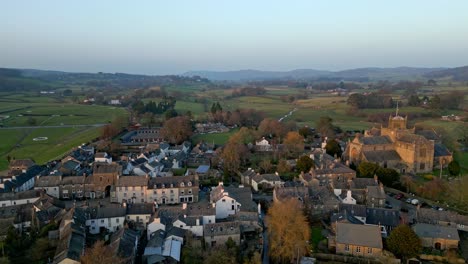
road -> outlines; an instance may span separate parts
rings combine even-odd
[[[270,263],[269,258],[269,254],[268,235],[267,228],[265,220],[265,215],[266,217],[264,210],[261,211],[261,215],[263,222],[263,227],[264,225],[262,237],[263,239],[263,253],[262,251],[263,257],[262,264],[268,264]]]
[[[61,128],[80,127],[100,127],[106,125],[105,123],[101,123],[97,124],[90,124],[72,125],[63,125],[45,126],[30,126],[12,127],[0,127],[0,129],[4,130],[11,129],[9,130],[16,129],[27,129],[46,128]]]

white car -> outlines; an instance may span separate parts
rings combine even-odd
[[[415,199],[412,199],[411,202],[411,204],[416,205],[420,204],[419,203],[419,200]]]

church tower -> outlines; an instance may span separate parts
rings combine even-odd
[[[395,116],[390,115],[389,117],[388,128],[392,130],[396,130],[401,129],[403,130],[407,129],[407,116],[405,117],[400,116],[399,113],[398,101],[397,100],[396,112]]]

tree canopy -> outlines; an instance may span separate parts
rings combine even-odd
[[[270,242],[270,255],[272,259],[280,263],[289,263],[295,259],[299,258],[307,253],[308,249],[308,242],[310,238],[310,230],[309,225],[301,207],[300,202],[296,199],[290,199],[280,202],[275,202],[272,207],[268,210],[267,219],[269,240]]]
[[[422,249],[421,241],[417,235],[409,226],[405,225],[400,225],[392,231],[386,242],[389,250],[395,255],[405,260],[419,255],[419,254]]]
[[[358,177],[367,178],[373,178],[376,172],[379,167],[379,165],[372,163],[363,161],[363,162],[360,163],[357,169]]]
[[[342,153],[342,151],[341,147],[338,142],[334,139],[329,139],[325,147],[326,151],[326,153],[332,156],[334,156],[341,157]]]
[[[450,175],[454,176],[458,176],[460,173],[461,168],[460,167],[459,163],[456,161],[455,160],[451,161],[448,165],[448,170]]]
[[[303,155],[297,160],[297,164],[296,165],[297,169],[301,172],[309,172],[309,171],[313,166],[314,168],[314,162],[309,156]]]
[[[192,134],[192,126],[190,120],[185,116],[177,116],[179,117],[170,118],[165,122],[161,131],[162,136],[171,143],[175,144],[179,144],[188,139],[189,139]]]

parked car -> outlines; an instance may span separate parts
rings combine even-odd
[[[412,199],[411,202],[411,204],[416,205],[420,204],[419,203],[419,200],[417,199]]]
[[[406,203],[411,204],[412,203],[412,199],[411,198],[407,198],[406,201]]]
[[[405,197],[404,196],[402,193],[398,193],[397,196],[396,194],[394,198],[398,200],[400,200]]]

